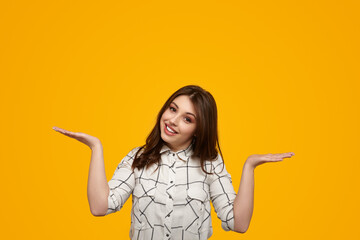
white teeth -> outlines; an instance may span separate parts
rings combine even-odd
[[[167,126],[166,125],[167,130],[172,133],[176,133],[172,130]]]

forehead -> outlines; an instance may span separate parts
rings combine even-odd
[[[194,113],[195,115],[195,108],[189,97],[190,96],[185,95],[181,95],[177,97],[172,101],[180,108],[178,109],[180,109],[184,111]]]

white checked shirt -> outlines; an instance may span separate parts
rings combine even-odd
[[[110,193],[108,197],[108,210],[106,215],[119,211],[132,193],[132,201],[130,239],[148,240],[169,239],[175,240],[208,239],[213,234],[210,201],[211,200],[218,217],[222,222],[222,227],[225,231],[234,230],[233,202],[236,196],[232,183],[231,176],[226,170],[225,166],[221,173],[223,163],[220,153],[218,159],[212,162],[207,160],[205,166],[206,171],[216,173],[211,175],[203,172],[200,165],[200,160],[192,157],[192,143],[188,148],[174,153],[168,146],[164,145],[160,151],[161,157],[159,169],[154,172],[158,164],[153,164],[149,169],[131,170],[132,162],[139,147],[132,149],[120,162],[112,178],[109,182]]]

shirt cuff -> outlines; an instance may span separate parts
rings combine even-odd
[[[109,215],[107,214],[113,213],[119,210],[119,204],[113,191],[111,190],[110,190],[108,198],[108,209],[106,214],[104,215]]]
[[[233,208],[231,208],[226,215],[226,220],[222,222],[222,228],[226,231],[234,231],[234,215]]]

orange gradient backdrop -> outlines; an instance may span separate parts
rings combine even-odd
[[[211,239],[283,240],[326,239],[359,239],[359,178],[360,164],[357,150],[359,145],[359,3],[355,1],[277,1],[270,1],[40,1],[3,1],[0,5],[0,53],[1,155],[2,217],[1,232],[5,239],[129,239],[131,197],[120,212],[103,217],[92,217],[87,200],[87,181],[91,152],[86,146],[51,129],[56,126],[72,131],[84,132],[99,138],[103,142],[106,174],[109,181],[120,160],[134,147],[142,145],[155,122],[156,115],[167,98],[180,87],[190,84],[200,85],[214,95],[218,106],[220,143],[227,168],[232,177],[235,190],[239,187],[244,162],[250,154],[294,152],[295,156],[282,162],[262,164],[255,169],[255,191],[254,210],[249,229],[245,234],[223,231],[214,210],[212,214],[214,232]]]

